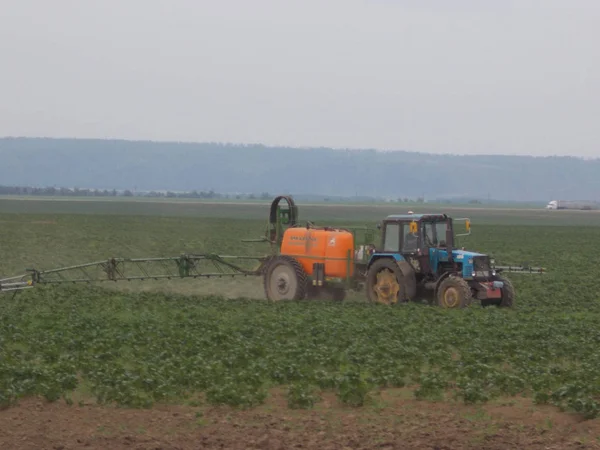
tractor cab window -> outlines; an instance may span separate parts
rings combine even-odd
[[[410,224],[405,222],[402,226],[402,232],[403,240],[402,253],[415,253],[418,249],[418,235],[410,231]]]
[[[436,245],[441,247],[445,247],[447,245],[446,240],[446,232],[448,224],[445,222],[438,222],[435,224],[436,236]]]
[[[383,252],[398,252],[400,247],[400,225],[397,223],[388,223],[385,228],[384,245]]]
[[[423,234],[424,246],[429,247],[444,247],[446,244],[446,234],[447,222],[429,222],[424,224],[423,229]]]
[[[433,223],[424,223],[423,226],[423,237],[424,247],[435,247],[435,235]]]

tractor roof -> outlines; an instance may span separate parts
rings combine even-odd
[[[406,221],[413,220],[418,221],[424,219],[447,219],[447,215],[438,213],[436,214],[404,214],[388,215],[385,220],[394,221]]]

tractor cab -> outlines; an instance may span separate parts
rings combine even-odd
[[[446,308],[463,307],[468,306],[473,298],[501,305],[512,305],[514,293],[511,283],[498,275],[492,266],[488,255],[455,248],[455,237],[470,235],[470,219],[453,219],[445,214],[408,214],[406,215],[389,215],[382,223],[382,238],[380,247],[371,257],[368,264],[367,279],[367,293],[371,301],[385,303],[395,303],[399,301],[409,301],[415,297],[419,287],[432,291],[438,304]],[[454,224],[458,221],[465,221],[466,233],[454,234]]]
[[[368,279],[369,290],[374,289],[373,299],[380,301],[388,295],[391,299],[402,298],[414,298],[418,286],[436,291],[438,285],[444,278],[453,273],[462,278],[466,273],[470,277],[473,271],[471,260],[471,252],[465,252],[455,248],[455,237],[470,234],[470,219],[454,219],[445,214],[405,214],[386,216],[381,225],[381,242],[378,249],[372,254],[367,266],[369,274]],[[454,229],[455,222],[464,220],[467,233],[455,234]],[[393,289],[384,289],[380,286],[398,286]],[[382,273],[387,273],[388,279],[382,278]]]
[[[400,257],[410,262],[418,273],[437,273],[439,262],[453,263],[453,253],[456,236],[464,236],[470,234],[470,219],[454,219],[445,214],[407,214],[405,215],[390,215],[382,222],[382,237],[379,254],[397,255],[396,260]],[[454,221],[460,221],[464,220],[467,233],[454,235]]]
[[[409,256],[419,256],[427,254],[429,248],[437,248],[452,249],[454,244],[453,220],[445,214],[409,214],[405,215],[389,215],[382,223],[382,239],[380,251],[384,253],[398,253]]]

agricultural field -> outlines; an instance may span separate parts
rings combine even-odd
[[[492,254],[498,263],[542,265],[548,274],[510,276],[517,290],[516,306],[510,310],[472,306],[467,310],[447,311],[418,302],[390,307],[365,303],[364,293],[352,293],[344,303],[310,301],[273,304],[265,301],[260,279],[146,281],[82,285],[38,286],[15,295],[0,294],[0,427],[0,448],[390,448],[460,449],[465,448],[600,448],[600,214],[594,212],[464,209],[447,209],[449,215],[472,218],[472,235],[459,241],[461,246]],[[183,252],[260,255],[269,250],[263,243],[241,243],[241,239],[261,237],[269,205],[129,202],[69,202],[0,200],[0,275],[21,274],[25,268],[47,269],[117,256],[132,257],[176,256]],[[300,206],[300,221],[372,225],[403,206]]]

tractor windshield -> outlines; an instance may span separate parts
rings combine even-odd
[[[446,247],[446,236],[447,222],[427,222],[423,224],[423,235],[424,245],[428,247]]]

